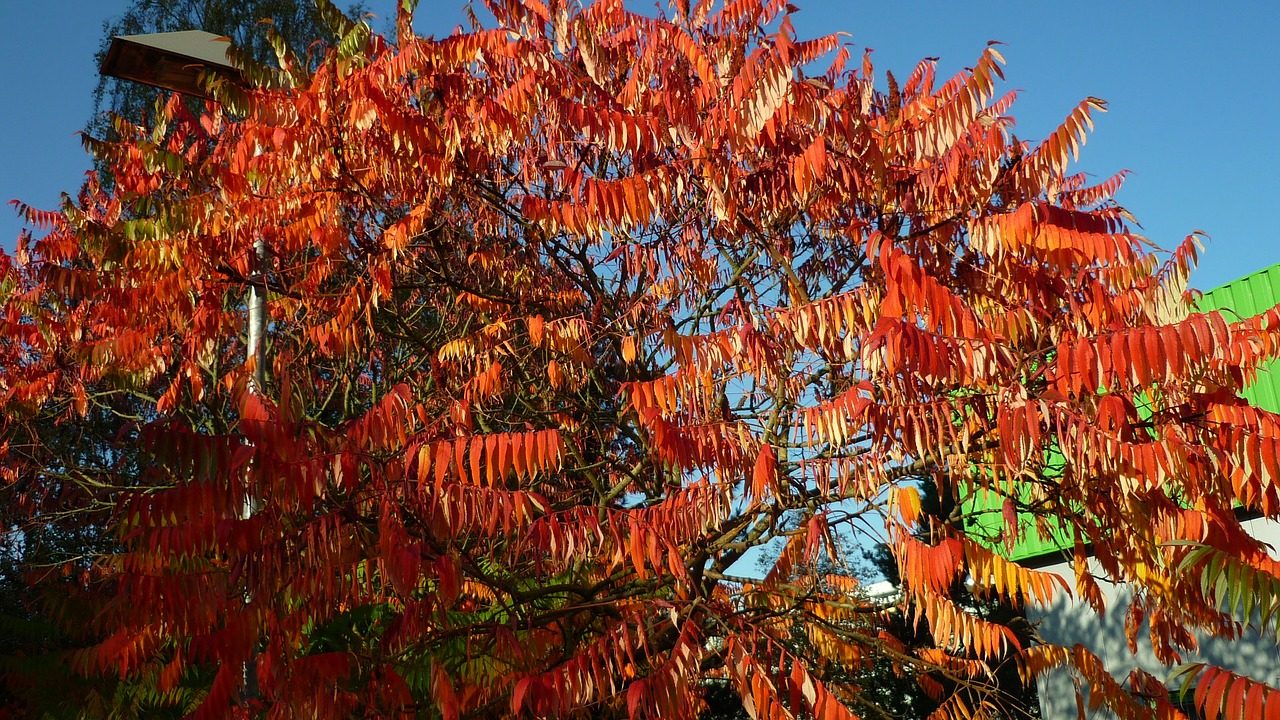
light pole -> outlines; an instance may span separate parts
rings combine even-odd
[[[200,30],[183,31],[113,37],[99,72],[104,75],[142,83],[209,100],[214,100],[201,83],[201,73],[213,73],[240,85],[244,84],[243,74],[228,61],[229,38]],[[266,361],[264,335],[266,327],[266,276],[264,270],[266,250],[264,240],[258,239],[254,243],[250,264],[248,314],[247,359],[252,358],[253,372],[250,382],[252,392],[259,394],[264,390]]]
[[[201,74],[213,73],[241,86],[245,84],[244,75],[228,61],[227,52],[230,47],[229,38],[198,30],[184,31],[114,37],[100,69],[102,75],[138,82],[190,96],[216,101],[201,83]],[[249,383],[249,392],[260,396],[265,389],[266,281],[265,265],[266,247],[263,238],[254,240],[250,261],[246,361],[252,363],[253,371]],[[257,696],[256,679],[251,659],[242,669],[246,697]],[[253,496],[247,489],[237,516],[242,520],[250,518],[256,508]],[[252,596],[246,591],[245,602],[249,602]]]

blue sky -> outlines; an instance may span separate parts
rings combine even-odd
[[[872,47],[877,68],[904,77],[921,57],[938,56],[945,75],[972,63],[990,40],[1003,41],[1008,87],[1023,91],[1013,111],[1021,138],[1036,140],[1050,132],[1078,101],[1091,94],[1111,103],[1085,148],[1080,168],[1103,178],[1122,168],[1133,172],[1118,198],[1141,222],[1146,236],[1162,247],[1172,247],[1194,229],[1204,229],[1213,238],[1191,283],[1204,290],[1280,261],[1280,227],[1271,221],[1280,187],[1280,54],[1280,3],[1255,0],[1078,3],[1017,0],[858,2],[851,0],[793,0],[802,9],[792,18],[802,37],[840,30],[850,33],[854,48]],[[105,20],[129,7],[128,0],[4,0],[0,72],[0,202],[16,198],[40,208],[56,208],[61,192],[75,193],[89,164],[76,134],[89,117],[96,74],[93,59]],[[460,20],[462,3],[422,0],[418,31],[443,33]],[[11,248],[22,225],[10,208],[0,207],[0,246]],[[383,17],[391,14],[392,0],[366,2]]]

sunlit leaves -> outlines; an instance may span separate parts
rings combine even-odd
[[[200,119],[171,100],[148,129],[120,122],[121,142],[86,141],[114,176],[56,214],[18,208],[44,235],[25,241],[16,264],[3,255],[0,394],[5,403],[5,471],[32,526],[101,508],[120,552],[96,566],[119,592],[105,600],[80,670],[168,688],[198,681],[210,717],[238,701],[244,662],[256,665],[260,703],[281,716],[391,715],[429,707],[446,718],[496,714],[682,717],[698,712],[705,682],[728,683],[753,717],[848,717],[864,696],[856,671],[879,662],[915,675],[952,718],[1005,710],[996,668],[1017,659],[1030,676],[1065,666],[1093,688],[1090,697],[1129,718],[1144,711],[1125,688],[1084,648],[1025,647],[1011,629],[952,599],[959,585],[1014,606],[1050,604],[1069,592],[1102,610],[1086,543],[1106,572],[1134,583],[1162,657],[1175,657],[1196,631],[1231,633],[1222,611],[1257,615],[1260,628],[1274,630],[1274,570],[1244,538],[1234,505],[1273,517],[1280,508],[1280,420],[1239,401],[1241,386],[1280,351],[1280,311],[1240,320],[1195,311],[1183,291],[1198,248],[1193,237],[1165,257],[1134,232],[1114,199],[1122,174],[1092,186],[1067,172],[1101,103],[1090,98],[1035,150],[1011,136],[1013,94],[999,95],[1000,53],[980,48],[975,66],[943,81],[931,60],[881,90],[869,54],[854,68],[839,35],[797,39],[784,0],[676,4],[671,17],[642,15],[613,0],[577,5],[528,1],[487,3],[497,25],[436,39],[413,36],[406,4],[393,45],[322,3],[338,43],[316,67],[249,88],[225,87]],[[997,552],[1044,527],[1019,527],[1030,512],[1041,525],[1056,517],[1078,534],[1074,581],[1020,566]],[[886,523],[903,594],[870,600],[848,573],[843,545],[879,538]],[[243,315],[250,283],[268,293],[266,384],[249,385]],[[77,421],[111,428],[90,453],[74,456],[38,439]],[[996,497],[1003,537],[968,538],[965,514],[975,498]],[[916,486],[928,476],[956,513],[934,518]],[[778,547],[762,578],[745,578],[739,561]],[[1224,695],[1249,705],[1260,690],[1236,683]],[[944,697],[940,676],[963,690]]]
[[[1182,679],[1182,696],[1191,695],[1196,709],[1206,720],[1231,720],[1247,718],[1262,718],[1269,720],[1280,717],[1280,691],[1262,682],[1218,668],[1194,662],[1178,669],[1177,675]],[[1193,682],[1195,687],[1193,695],[1190,690]]]

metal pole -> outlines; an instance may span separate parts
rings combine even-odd
[[[266,259],[266,242],[260,238],[254,241],[254,253],[251,259],[251,269],[248,306],[247,310],[248,316],[247,361],[252,363],[253,369],[250,381],[250,391],[260,396],[265,389],[266,354],[264,336],[267,322],[266,315],[266,274],[264,270]]]
[[[246,354],[246,362],[252,365],[252,372],[249,381],[249,392],[260,397],[265,391],[266,350],[265,333],[267,324],[266,283],[265,263],[266,259],[266,244],[261,237],[254,242],[252,255],[250,259],[250,282],[247,309],[248,332]],[[249,699],[257,697],[258,691],[255,664],[251,659],[242,668],[244,688],[242,698]],[[238,515],[239,520],[250,519],[256,510],[256,503],[252,493],[247,488]],[[251,594],[246,589],[245,600],[246,605],[251,601]]]
[[[265,392],[266,349],[265,336],[267,325],[267,302],[266,243],[260,236],[254,242],[250,261],[249,294],[247,306],[247,334],[246,363],[251,363],[252,371],[249,381],[249,393],[261,397]],[[247,699],[256,698],[259,693],[254,660],[249,660],[242,668],[244,688],[242,698]],[[239,514],[239,520],[246,520],[252,517],[258,506],[251,491],[246,489]],[[246,589],[245,604],[250,603],[253,595]]]

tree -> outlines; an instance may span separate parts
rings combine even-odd
[[[88,518],[95,513],[101,517],[108,509],[82,493],[81,483],[97,469],[64,464],[59,468],[48,468],[34,494],[55,497],[76,511],[62,519],[28,527],[22,539],[8,535],[0,557],[0,623],[7,641],[0,642],[0,659],[11,688],[21,688],[26,698],[23,714],[38,715],[58,707],[70,708],[70,717],[85,717],[95,709],[95,699],[103,699],[119,708],[129,693],[115,684],[98,680],[79,684],[75,675],[59,674],[66,650],[93,636],[82,623],[61,632],[53,618],[92,613],[93,600],[78,593],[65,593],[65,578],[48,592],[33,594],[21,580],[25,573],[51,573],[60,577],[87,558],[117,549],[111,537],[102,533],[102,524]],[[119,17],[104,24],[104,33],[97,59],[100,65],[113,36],[201,28],[230,36],[238,50],[260,64],[276,60],[275,46],[289,47],[304,56],[329,33],[314,4],[305,0],[254,0],[234,2],[223,0],[138,0]],[[44,424],[38,432],[40,443],[60,446],[55,453],[62,461],[71,458],[84,462],[109,461],[117,474],[126,467],[111,441],[140,410],[119,396],[113,406],[70,425]],[[102,76],[94,93],[94,111],[86,132],[101,137],[117,138],[111,118],[118,117],[137,122],[154,114],[157,91],[147,86]],[[31,492],[12,492],[17,499],[5,515],[21,516]],[[15,702],[0,693],[0,709]],[[348,12],[359,15],[363,7],[357,3]],[[14,527],[12,517],[6,517],[2,527]],[[193,102],[188,106],[198,113],[200,106]],[[57,416],[52,412],[37,423]],[[154,718],[154,707],[145,713]],[[98,591],[110,592],[109,584]]]
[[[199,718],[266,710],[273,715],[696,716],[706,682],[732,688],[753,717],[846,717],[868,694],[855,671],[880,661],[966,687],[943,701],[938,717],[997,716],[1005,704],[989,663],[1016,662],[1026,677],[1064,666],[1121,718],[1175,713],[1162,684],[1137,670],[1122,687],[1087,649],[1024,644],[1008,626],[978,617],[948,594],[959,577],[1013,607],[1068,592],[1098,598],[1083,559],[1086,543],[1111,576],[1132,582],[1162,657],[1174,662],[1193,629],[1228,636],[1237,629],[1219,598],[1252,598],[1246,609],[1276,607],[1280,571],[1240,527],[1236,506],[1277,517],[1277,417],[1241,401],[1238,389],[1277,349],[1280,309],[1237,322],[1192,310],[1184,284],[1198,250],[1194,236],[1167,253],[1132,232],[1113,197],[1124,175],[1093,185],[1066,171],[1102,101],[1086,99],[1046,141],[1033,146],[1012,134],[1011,94],[997,95],[1001,55],[987,47],[973,68],[939,82],[932,60],[878,90],[870,57],[853,62],[837,36],[797,40],[784,2],[678,3],[655,19],[606,0],[585,7],[530,1],[489,5],[496,24],[439,40],[412,36],[409,3],[402,3],[394,45],[321,3],[338,42],[315,68],[294,59],[247,91],[223,83],[198,117],[172,98],[151,126],[89,144],[111,173],[60,214],[26,210],[48,233],[24,243],[5,275],[2,388],[6,436],[35,438],[7,451],[8,485],[25,489],[28,527],[96,502],[121,548],[69,577],[113,589],[91,626],[103,639],[75,655],[78,672],[131,678],[157,702],[196,692]],[[1073,582],[1013,564],[949,517],[920,538],[922,475],[962,514],[974,494],[987,492],[1007,519],[1027,509],[1072,527],[1081,563]],[[842,541],[887,529],[909,615],[899,626],[844,578],[811,570]],[[127,420],[93,463],[67,464],[40,434],[104,411]],[[241,319],[249,282],[269,286],[271,319],[265,386],[252,388]],[[1275,704],[1275,690],[1209,669],[1202,707]],[[736,578],[733,566],[752,548],[778,539],[785,547],[765,579]],[[39,491],[70,466],[76,490],[65,497]],[[1036,472],[1051,445],[1065,458],[1061,474]],[[264,277],[250,270],[257,242],[269,248]],[[925,647],[894,636],[928,628]],[[1274,611],[1253,621],[1274,634]]]

